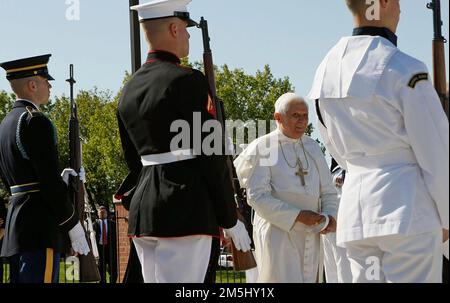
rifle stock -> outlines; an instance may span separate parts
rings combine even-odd
[[[431,9],[433,12],[434,37],[433,42],[433,75],[434,83],[436,90],[438,94],[447,117],[449,116],[449,104],[447,88],[446,75],[445,50],[445,46],[446,40],[442,34],[442,29],[443,23],[441,17],[441,7],[440,0],[431,0],[433,1],[427,4],[427,8]]]
[[[71,176],[69,186],[69,198],[76,209],[82,226],[85,232],[86,237],[90,247],[90,252],[86,255],[80,255],[78,256],[80,264],[80,282],[96,282],[100,281],[100,275],[93,253],[93,248],[86,233],[86,230],[84,224],[85,209],[84,186],[83,182],[77,177]],[[65,81],[70,82],[70,103],[71,111],[69,123],[69,163],[71,168],[78,172],[80,171],[82,164],[81,144],[79,130],[79,124],[77,116],[77,108],[73,96],[73,86],[76,82],[73,77],[73,66],[71,63],[70,68],[70,78]]]
[[[442,105],[448,117],[449,113],[449,105],[447,91],[445,59],[445,49],[443,41],[433,41],[433,64],[434,68],[433,70],[434,84],[437,92],[441,100]]]
[[[203,55],[205,75],[208,81],[210,90],[214,104],[217,120],[221,123],[223,131],[225,128],[225,116],[223,102],[219,99],[217,95],[212,52],[210,46],[210,40],[207,21],[202,17],[198,27],[202,30],[204,49],[204,55]],[[233,266],[236,271],[247,270],[256,267],[256,263],[252,251],[244,252],[237,250],[232,240],[231,241],[231,250],[233,257]],[[235,168],[232,162],[231,156],[228,156],[227,163],[231,177],[235,175]],[[231,180],[237,201],[241,190],[237,184]],[[242,221],[247,227],[246,221],[240,211],[244,210],[238,205],[237,211],[238,219]],[[225,135],[222,138],[222,143],[225,144]]]

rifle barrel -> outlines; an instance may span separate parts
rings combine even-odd
[[[201,22],[200,20],[199,26],[201,29],[203,34],[203,38],[204,52],[207,53],[211,53],[210,40],[209,34],[208,25],[207,21],[202,17],[201,18]]]
[[[69,123],[69,159],[70,167],[79,173],[82,164],[80,135],[76,104],[73,93],[73,87],[76,82],[74,79],[74,71],[73,64],[70,64],[70,78],[65,81],[70,82],[70,100],[71,104],[70,111],[71,111]],[[70,176],[69,194],[69,198],[74,206],[85,233],[86,235],[86,231],[84,227],[85,202],[84,195],[84,187],[82,181],[77,177]],[[100,276],[98,270],[92,250],[86,256],[82,255],[79,256],[80,266],[80,282],[95,282],[100,280]]]
[[[443,24],[441,16],[441,5],[440,0],[431,0],[433,1],[427,4],[427,8],[431,9],[433,12],[433,19],[434,35],[434,39],[439,41],[443,41],[447,40],[443,37],[442,32],[442,28]]]
[[[131,55],[131,59],[132,75],[141,67],[141,60],[140,37],[140,27],[138,19],[138,15],[136,11],[130,9],[130,37]],[[139,0],[129,0],[129,7],[139,4]]]
[[[225,115],[223,102],[218,98],[216,88],[212,51],[210,47],[210,40],[207,21],[202,17],[198,27],[202,30],[204,49],[204,53],[203,57],[205,74],[207,78],[212,96],[216,113],[216,119],[221,123],[223,131],[222,134],[222,144],[226,144],[225,135]],[[232,241],[231,244],[235,270],[244,270],[252,268],[256,266],[256,263],[254,259],[253,254],[249,251],[245,253],[237,250]],[[236,198],[241,196],[239,182],[236,185],[233,181],[233,177],[235,174],[235,169],[232,161],[232,157],[228,156],[226,161],[229,171],[231,184],[232,184]],[[239,220],[245,222],[245,220],[240,212],[245,209],[238,207],[237,212]]]

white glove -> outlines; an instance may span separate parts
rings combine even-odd
[[[232,239],[234,244],[238,250],[240,250],[244,252],[249,251],[251,248],[251,240],[245,227],[245,226],[242,221],[238,220],[236,225],[233,227],[229,229],[224,229],[224,233],[226,238],[230,238]]]
[[[77,174],[74,169],[70,168],[65,168],[61,174],[61,176],[64,182],[68,185],[70,175],[75,177],[79,175],[79,179],[84,183],[86,182],[85,172],[84,167],[81,167],[80,170],[81,171]]]
[[[65,168],[61,174],[61,176],[64,182],[65,182],[67,186],[69,182],[69,177],[70,175],[75,177],[75,176],[79,175],[75,172],[75,170],[71,168]]]
[[[90,249],[88,243],[86,239],[84,230],[80,222],[79,222],[69,231],[69,235],[71,242],[72,247],[75,252],[80,254],[82,255],[86,255],[89,253]]]

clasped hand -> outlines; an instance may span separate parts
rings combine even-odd
[[[313,211],[307,210],[303,211],[301,211],[297,217],[296,221],[304,224],[307,226],[314,226],[320,224],[324,221],[326,220],[325,215],[317,213]],[[329,223],[325,229],[320,232],[320,234],[326,234],[331,233],[336,231],[336,221],[332,216],[328,216],[329,218]]]

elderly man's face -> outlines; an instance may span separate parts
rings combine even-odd
[[[280,114],[276,114],[275,117],[279,124],[283,134],[293,139],[297,139],[301,138],[304,134],[306,130],[309,123],[308,109],[306,105],[302,102],[292,102],[289,106],[287,111],[285,115]]]

